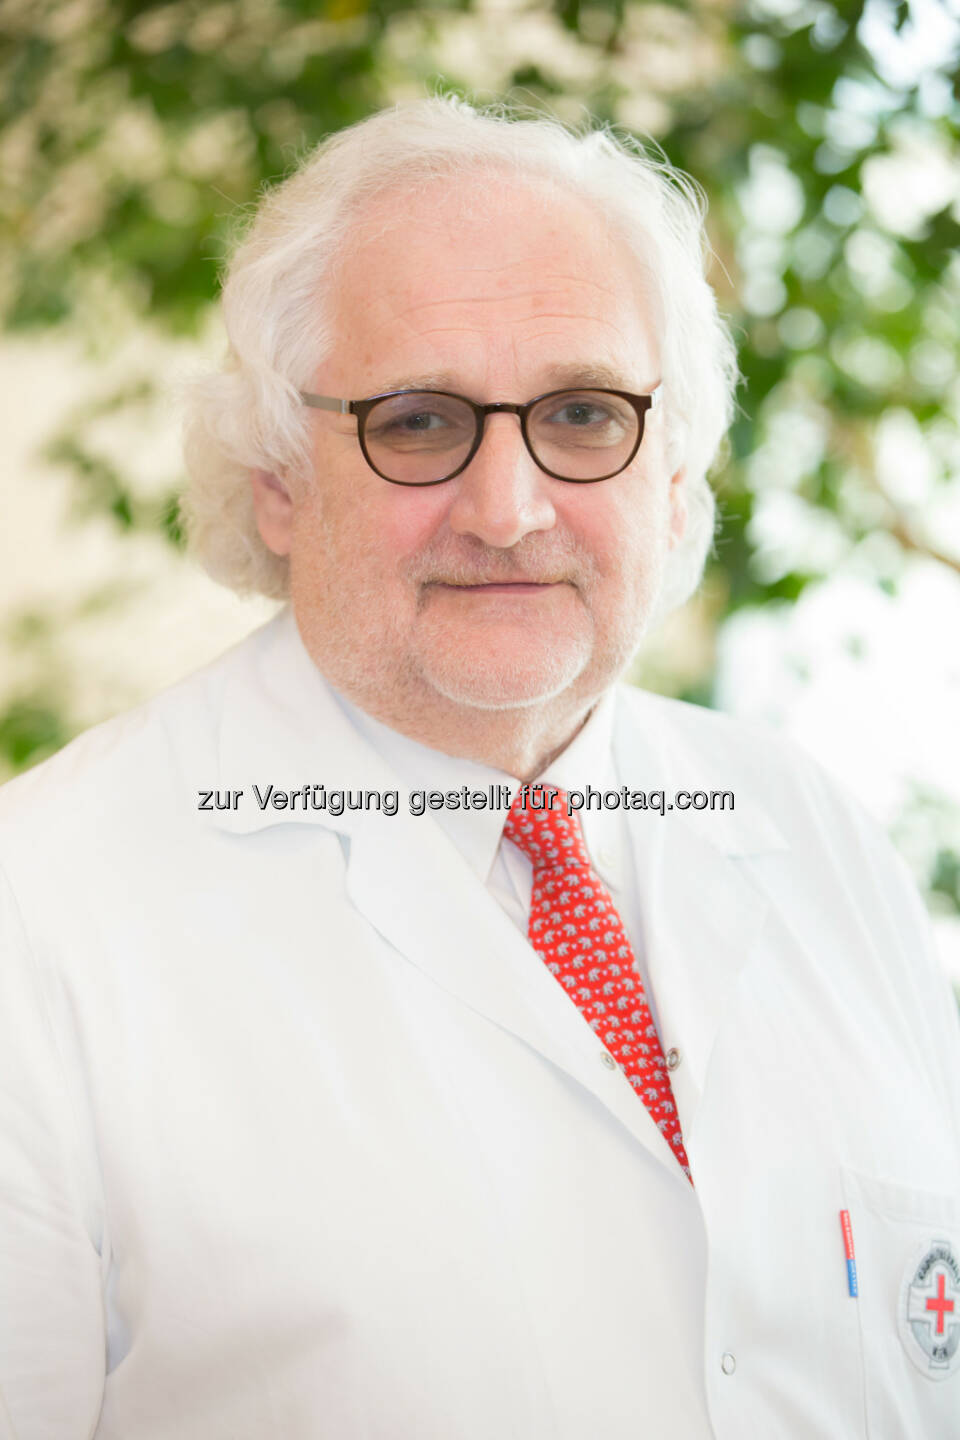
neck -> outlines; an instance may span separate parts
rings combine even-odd
[[[569,697],[562,696],[541,705],[492,710],[456,705],[440,697],[441,703],[428,707],[385,704],[380,694],[339,687],[344,695],[375,719],[427,747],[495,768],[526,782],[536,779],[581,730],[599,697],[595,694],[572,705]]]

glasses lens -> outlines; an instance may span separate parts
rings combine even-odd
[[[365,441],[370,461],[383,476],[400,483],[423,484],[446,478],[462,464],[474,442],[476,425],[474,411],[461,400],[433,392],[406,392],[380,401],[368,414],[365,427]]]
[[[538,463],[554,474],[568,480],[594,480],[614,474],[628,463],[637,445],[641,421],[631,404],[606,391],[570,390],[547,397],[531,411],[528,421],[529,442]]]

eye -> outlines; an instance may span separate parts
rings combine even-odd
[[[415,447],[432,449],[458,447],[473,440],[474,420],[472,409],[458,398],[427,392],[406,392],[385,398],[370,413],[366,429],[367,440],[371,445],[407,450]]]
[[[599,392],[567,392],[547,399],[531,414],[531,433],[539,443],[568,446],[612,447],[630,439],[636,432],[636,414],[627,403],[615,395]]]
[[[385,438],[391,435],[409,435],[413,436],[444,428],[449,424],[449,417],[436,408],[406,404],[380,407],[371,417],[367,427],[375,433]]]
[[[593,402],[584,400],[571,400],[549,417],[549,422],[581,427],[605,423],[612,418],[609,410]]]
[[[435,411],[421,410],[411,411],[397,416],[388,422],[387,428],[402,430],[417,433],[432,429],[441,428],[448,423],[444,416]]]

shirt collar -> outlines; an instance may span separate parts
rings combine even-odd
[[[409,790],[462,792],[464,785],[471,791],[489,791],[490,787],[508,786],[513,793],[519,783],[518,778],[497,768],[432,749],[374,719],[337,691],[332,691],[351,724],[374,747]],[[615,696],[611,689],[598,701],[583,727],[538,778],[569,791],[613,784],[612,740]],[[488,880],[500,846],[507,810],[500,808],[470,809],[462,808],[430,812],[484,885]],[[582,816],[588,844],[604,812],[592,812]]]

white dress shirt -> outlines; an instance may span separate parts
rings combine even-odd
[[[659,1036],[660,1022],[648,969],[643,918],[643,897],[652,879],[653,847],[631,842],[622,805],[614,805],[612,793],[621,790],[612,747],[614,692],[608,691],[564,750],[537,776],[537,782],[554,784],[568,792],[578,791],[591,800],[578,813],[592,864],[609,889],[632,946],[637,969]],[[528,930],[533,874],[531,859],[503,837],[505,809],[443,809],[432,813],[479,880],[525,936]],[[508,786],[513,795],[520,779],[486,764],[458,758],[426,746],[376,720],[335,690],[336,698],[356,730],[376,747],[408,790],[441,791]],[[590,790],[611,799],[607,806],[588,795]]]

